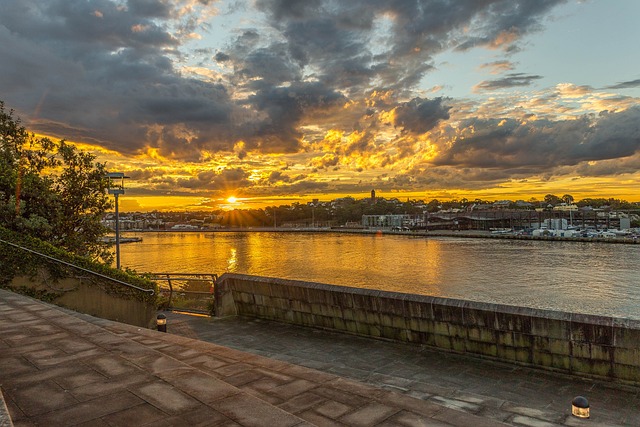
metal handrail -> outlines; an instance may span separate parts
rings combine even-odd
[[[174,294],[178,293],[183,295],[187,294],[197,296],[212,295],[213,289],[219,276],[214,273],[146,273],[150,280],[167,283],[169,290],[169,295],[167,303],[168,310],[172,310],[175,308],[172,303]],[[174,289],[174,281],[191,281],[193,280],[202,280],[207,282],[211,282],[211,289],[209,292],[199,291],[187,291],[180,289]],[[210,310],[194,309],[188,309],[180,306],[179,311],[187,311],[200,314],[210,314]],[[160,292],[164,294],[164,290],[160,288]]]
[[[147,289],[136,286],[119,280],[84,268],[62,260],[38,252],[18,245],[4,240],[0,239],[0,243],[3,243],[17,248],[37,255],[61,264],[86,272],[122,285],[153,295],[156,292],[152,289]]]

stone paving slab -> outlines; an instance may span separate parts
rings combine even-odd
[[[316,370],[186,337],[138,328],[68,311],[0,289],[0,388],[15,426],[134,426],[138,425],[189,426],[291,426],[336,425],[341,426],[416,425],[493,426],[501,423],[443,405]]]
[[[267,357],[271,364],[280,361],[313,368],[336,378],[346,378],[394,391],[394,395],[405,394],[440,408],[444,406],[452,411],[429,415],[429,421],[464,425],[458,414],[471,414],[490,423],[504,423],[517,426],[640,426],[640,387],[583,378],[432,350],[422,347],[360,337],[256,319],[238,318],[217,319],[189,316],[178,313],[167,313],[169,333],[210,342]],[[587,421],[570,416],[570,401],[579,394],[588,397],[593,417]],[[241,388],[264,387],[270,382],[249,377],[232,376],[230,380]],[[322,422],[323,413],[315,412],[311,418],[303,411],[300,416],[310,421]],[[407,414],[397,413],[388,418],[387,422],[412,419]],[[333,397],[319,387],[315,392],[331,401]],[[307,399],[314,399],[302,393],[301,411]],[[330,393],[338,393],[335,387]]]

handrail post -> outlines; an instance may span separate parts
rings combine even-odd
[[[168,303],[168,308],[171,309],[172,305],[171,305],[173,293],[172,281],[171,280],[170,274],[167,274],[167,280],[170,290],[169,298]]]

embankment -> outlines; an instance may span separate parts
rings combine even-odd
[[[215,292],[216,316],[241,315],[340,331],[358,335],[428,346],[434,348],[568,373],[640,384],[640,321],[623,319],[433,297],[236,274],[224,274],[218,279]]]

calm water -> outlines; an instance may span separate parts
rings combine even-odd
[[[640,245],[450,238],[422,238],[386,235],[382,236],[323,233],[141,233],[142,242],[121,245],[121,264],[141,272],[241,273],[310,281],[355,287],[369,288],[540,308],[640,319],[640,283],[638,269],[640,258]]]

